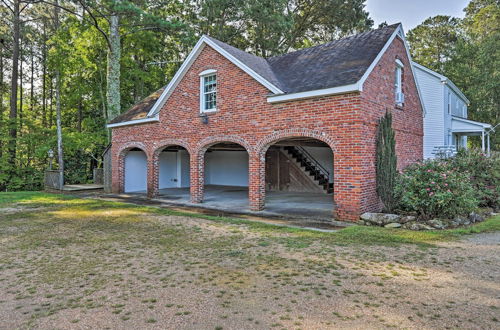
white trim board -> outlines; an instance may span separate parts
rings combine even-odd
[[[269,103],[275,103],[296,100],[316,97],[354,92],[362,92],[364,83],[396,37],[400,37],[404,44],[407,57],[410,63],[412,63],[412,59],[410,54],[408,45],[404,36],[404,32],[401,23],[395,30],[376,57],[365,72],[358,82],[350,85],[339,86],[332,88],[287,94],[268,96],[267,101]],[[418,82],[412,65],[410,65],[419,98],[423,111],[423,115],[425,115],[426,111]]]
[[[362,91],[362,89],[358,82],[354,84],[341,86],[332,88],[316,90],[296,93],[268,96],[266,101],[269,103],[276,103],[283,102],[291,100],[296,100],[317,97],[331,95],[339,94],[343,94],[351,92],[358,92]]]
[[[273,103],[289,101],[300,99],[311,98],[320,96],[324,96],[352,92],[361,92],[363,89],[363,85],[366,80],[398,34],[402,31],[401,28],[401,24],[395,30],[376,57],[365,72],[358,82],[354,83],[355,84],[340,86],[326,89],[309,91],[297,93],[278,95],[268,96],[267,100],[269,103]],[[412,59],[409,57],[410,63]]]
[[[408,45],[404,36],[404,32],[403,28],[401,24],[400,23],[391,36],[377,56],[370,66],[360,80],[359,83],[362,87],[364,83],[380,60],[394,40],[397,37],[401,38],[405,46],[406,54],[410,64],[410,69],[412,72],[413,77],[417,90],[417,91],[423,112],[424,116],[426,112],[425,107],[423,100],[418,82],[412,64],[412,59],[410,54]]]
[[[180,68],[176,73],[159,98],[153,107],[148,113],[148,117],[154,115],[159,111],[175,88],[185,74],[191,66],[194,61],[201,52],[205,45],[208,45],[234,64],[248,74],[275,94],[283,94],[284,92],[266,80],[261,76],[216,44],[206,36],[204,34],[197,43]]]
[[[153,122],[158,122],[160,117],[156,116],[155,117],[151,117],[147,118],[134,120],[123,122],[111,124],[106,124],[107,128],[112,128],[124,126],[139,124]]]
[[[384,46],[365,72],[359,81],[353,84],[324,89],[308,91],[296,93],[286,94],[277,87],[265,79],[226,51],[204,35],[199,39],[195,46],[160,96],[146,116],[150,118],[140,120],[107,125],[108,128],[130,125],[154,121],[158,121],[158,113],[199,54],[207,44],[211,47],[248,74],[275,94],[267,97],[267,103],[275,103],[316,97],[362,91],[364,83],[396,37],[400,37],[404,42],[406,53],[410,63],[413,63],[411,57],[407,43],[404,36],[404,32],[401,23],[395,30]],[[425,108],[413,65],[410,65],[424,115],[425,113]],[[155,116],[155,119],[149,117]]]
[[[452,116],[452,120],[454,120],[463,122],[474,125],[481,126],[485,128],[491,128],[492,126],[491,124],[483,123],[475,121],[468,119],[458,117],[454,116]]]

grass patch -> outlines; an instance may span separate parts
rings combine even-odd
[[[63,310],[75,310],[77,316],[95,312],[97,320],[110,317],[104,311],[110,312],[121,322],[132,320],[153,327],[174,319],[199,325],[208,318],[211,324],[227,327],[237,321],[265,328],[283,328],[308,322],[309,317],[315,319],[324,318],[323,325],[337,326],[363,317],[347,306],[368,309],[376,313],[391,306],[398,306],[410,298],[415,287],[434,292],[443,286],[432,278],[435,266],[441,271],[458,271],[453,276],[460,276],[460,268],[473,262],[478,266],[478,278],[493,282],[493,276],[483,272],[485,268],[494,275],[494,253],[470,260],[464,249],[442,249],[428,248],[438,241],[455,239],[467,234],[500,230],[500,216],[471,227],[444,231],[419,232],[375,227],[353,226],[331,233],[279,226],[241,219],[220,217],[161,208],[35,192],[0,193],[0,292],[4,298],[0,299],[0,319],[14,312],[24,318],[10,328],[39,328],[38,320],[48,317],[55,320],[64,318]],[[442,319],[433,316],[438,310],[460,313],[463,306],[449,302],[460,300],[460,296],[439,295],[434,296],[442,303],[422,305],[408,316],[409,323],[400,325],[406,328],[418,327],[411,318],[418,312],[427,315],[428,328],[443,326]],[[300,316],[310,299],[321,299],[321,306],[341,306],[328,318],[323,314]],[[490,302],[488,310],[481,320],[481,328],[490,328],[495,307]],[[212,315],[198,313],[201,303],[209,299],[214,301]],[[69,321],[88,328],[89,318],[73,318]],[[463,319],[444,325],[449,328],[459,328]],[[398,290],[393,289],[394,276],[397,276]],[[374,318],[362,319],[370,325]],[[463,246],[475,246],[464,241]],[[162,311],[167,313],[148,314]]]
[[[8,193],[0,193],[0,208],[15,204],[28,208],[41,207],[57,207],[57,210],[49,212],[51,220],[66,219],[91,218],[98,222],[104,220],[117,223],[129,224],[133,222],[137,223],[142,221],[141,215],[148,214],[180,216],[205,219],[226,224],[245,225],[254,231],[268,234],[269,238],[265,240],[265,245],[275,242],[291,248],[299,248],[307,247],[316,241],[329,244],[384,245],[412,244],[425,245],[431,245],[436,242],[456,239],[464,235],[485,232],[500,231],[500,216],[491,217],[485,221],[469,227],[455,229],[435,231],[415,231],[400,229],[391,229],[379,227],[357,226],[351,226],[333,233],[318,232],[305,229],[285,227],[248,220],[214,216],[146,206],[139,206],[131,204],[79,198],[60,194],[54,194],[38,192],[12,192]],[[279,238],[273,239],[272,234],[278,234],[283,233],[291,234],[286,238]]]

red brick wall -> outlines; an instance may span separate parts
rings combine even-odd
[[[123,158],[127,150],[135,145],[144,149],[148,156],[148,195],[155,196],[158,188],[158,153],[165,146],[179,144],[185,147],[191,154],[191,198],[193,202],[201,202],[203,198],[203,154],[209,146],[219,142],[230,141],[243,145],[249,153],[249,198],[252,211],[264,208],[265,186],[265,153],[268,147],[278,140],[291,137],[304,136],[316,138],[329,144],[334,154],[334,198],[336,205],[336,217],[354,221],[363,211],[375,211],[379,209],[378,200],[374,192],[374,122],[383,114],[385,105],[393,107],[388,100],[393,100],[393,86],[383,91],[377,90],[377,79],[384,81],[393,78],[392,72],[387,79],[372,77],[392,70],[391,55],[397,53],[402,57],[406,56],[396,45],[390,49],[390,54],[382,59],[382,65],[368,79],[365,90],[361,94],[355,93],[275,104],[267,103],[268,90],[217,52],[207,46],[201,52],[160,112],[160,122],[114,128],[112,142],[113,166],[113,188],[115,192],[123,192]],[[407,105],[395,119],[397,127],[398,151],[403,165],[421,157],[421,112],[418,106]],[[199,73],[208,69],[217,69],[218,93],[217,112],[209,115],[209,124],[202,124],[199,115]],[[405,65],[405,92],[409,104],[415,93],[407,82],[409,65]],[[406,123],[407,116],[419,122],[419,129]],[[413,147],[414,152],[405,149],[411,141],[420,139]]]
[[[393,116],[393,126],[396,137],[396,149],[398,160],[398,169],[402,169],[408,165],[423,159],[423,113],[410,63],[406,53],[403,40],[397,37],[382,57],[364,84],[362,95],[362,109],[365,114],[364,118],[367,152],[367,161],[370,165],[367,169],[363,200],[369,209],[382,207],[375,191],[375,139],[378,119],[387,111],[391,112]],[[395,88],[394,84],[396,65],[395,60],[398,59],[404,64],[402,86],[406,101],[402,107],[396,107],[395,102]]]

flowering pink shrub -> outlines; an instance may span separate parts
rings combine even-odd
[[[473,211],[478,206],[478,202],[473,185],[469,182],[469,173],[465,171],[456,169],[449,160],[432,160],[410,166],[401,173],[396,188],[396,192],[399,199],[399,208],[405,211],[415,213],[423,220],[427,220],[435,217],[444,218],[452,218],[459,215],[465,215]]]
[[[469,173],[469,179],[476,192],[476,195],[479,201],[479,205],[485,207],[490,207],[496,209],[500,207],[500,153],[493,153],[491,157],[487,157],[481,150],[475,150],[460,150],[457,156],[449,160],[449,161],[453,167],[460,171]]]

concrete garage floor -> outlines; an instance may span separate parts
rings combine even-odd
[[[232,213],[257,214],[268,216],[281,216],[297,218],[306,218],[309,220],[318,220],[331,221],[334,207],[333,200],[333,196],[320,193],[294,192],[266,192],[265,211],[255,212],[251,212],[249,208],[247,187],[223,186],[207,185],[205,188],[204,200],[202,204],[191,204],[189,188],[169,188],[160,190],[157,199],[169,203],[181,205],[197,206],[210,209],[214,209]]]

